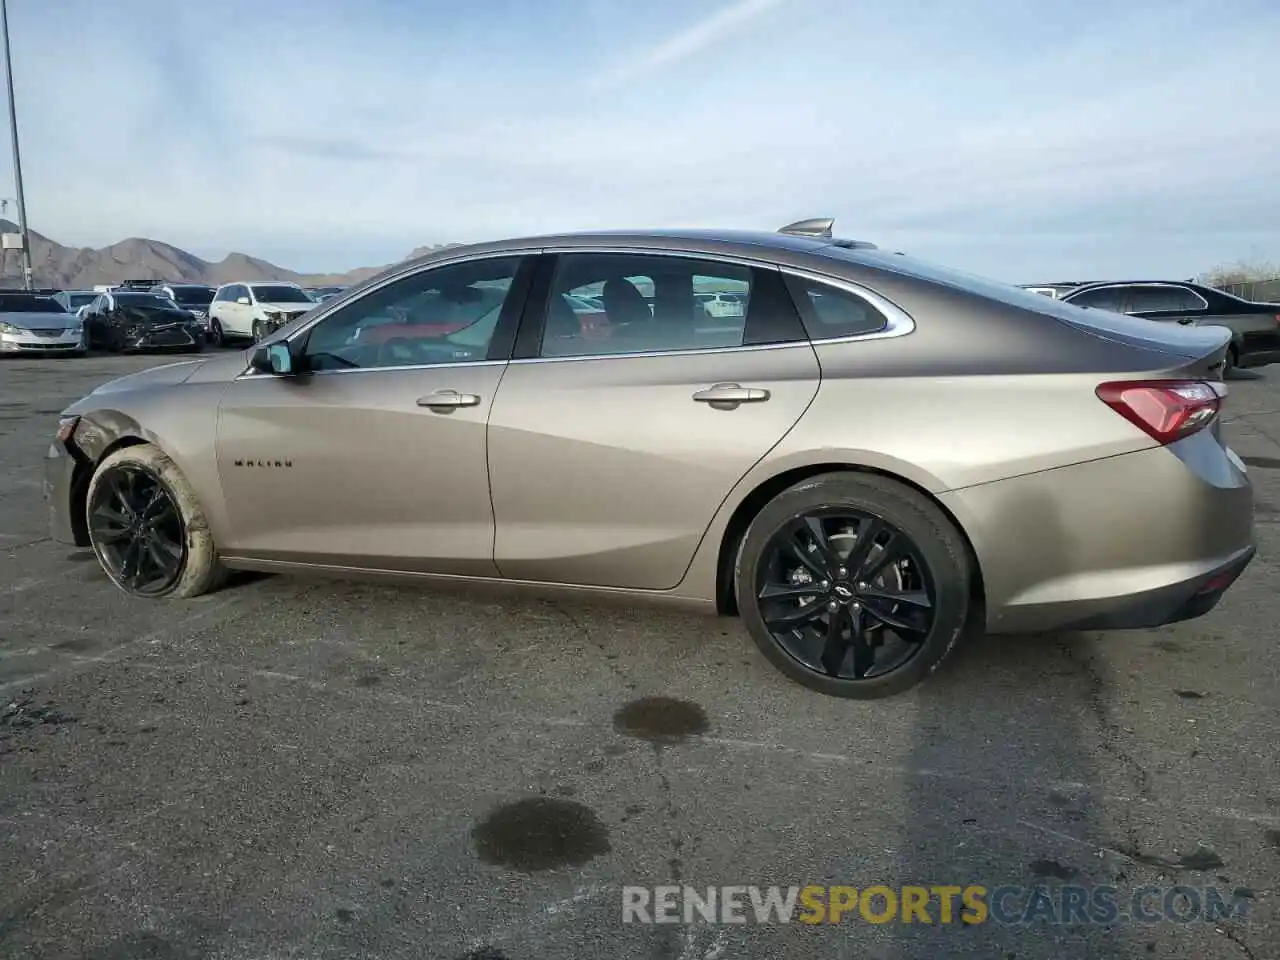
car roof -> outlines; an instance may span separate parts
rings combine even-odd
[[[1122,280],[1092,281],[1073,288],[1070,292],[1076,293],[1087,288],[1089,289],[1112,286],[1142,286],[1146,285],[1175,286],[1198,288],[1202,286],[1193,281],[1160,279],[1140,280]]]
[[[746,259],[779,259],[801,263],[822,249],[837,246],[849,251],[870,245],[862,241],[764,231],[695,229],[636,230],[632,229],[536,235],[442,248],[388,268],[381,276],[413,269],[421,265],[463,257],[561,247],[644,250],[654,248],[697,255],[741,256]]]

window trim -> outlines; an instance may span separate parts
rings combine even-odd
[[[308,313],[308,320],[295,332],[279,341],[289,343],[292,348],[297,340],[308,337],[312,329],[346,307],[353,306],[371,295],[393,285],[437,269],[467,263],[495,259],[514,259],[521,262],[513,279],[513,291],[526,262],[532,259],[535,265],[542,248],[520,248],[454,256],[425,263],[417,263],[384,279],[362,291],[355,298],[335,297]],[[510,359],[485,359],[479,360],[387,366],[355,367],[346,369],[310,371],[307,376],[347,375],[425,369],[435,369],[505,365]],[[245,370],[235,377],[236,381],[244,379],[288,379],[271,373],[257,371],[247,364]],[[527,309],[530,290],[526,285],[521,312]],[[495,334],[495,339],[502,326],[501,316]]]
[[[430,270],[467,262],[518,257],[532,261],[529,286],[524,292],[524,305],[514,327],[509,358],[442,363],[316,371],[309,376],[518,364],[578,362],[592,360],[636,360],[657,357],[703,356],[730,353],[766,351],[896,338],[911,334],[917,326],[906,310],[887,297],[859,283],[818,270],[781,264],[771,259],[701,251],[641,246],[604,246],[573,244],[520,246],[477,253],[460,253],[425,263],[416,262],[362,290],[351,288],[310,310],[307,322],[283,341],[291,343],[308,335],[312,328],[337,312],[388,286]],[[559,357],[517,357],[532,327],[540,341],[551,278],[547,270],[561,254],[645,255],[707,260],[778,273],[828,285],[865,299],[889,321],[883,330],[841,337],[733,347]],[[257,372],[248,364],[234,379],[284,379],[273,374]]]
[[[734,351],[789,348],[809,344],[808,339],[770,344],[757,344],[734,347],[690,348],[671,350],[548,357],[539,356],[552,289],[562,256],[585,255],[620,256],[664,256],[677,259],[729,264],[751,270],[778,272],[778,264],[729,255],[725,256],[684,250],[617,247],[556,246],[545,248],[539,275],[540,285],[533,289],[522,317],[516,353],[534,351],[534,356],[512,356],[510,363],[538,363],[588,360],[621,359],[673,356],[700,356]]]
[[[1200,301],[1201,306],[1194,309],[1210,310],[1210,306],[1206,298],[1197,291],[1185,285],[1171,282],[1115,282],[1090,287],[1084,290],[1072,291],[1060,299],[1065,303],[1074,304],[1073,295],[1078,293],[1083,294],[1112,290],[1128,291],[1134,289],[1174,289],[1191,295]],[[1185,312],[1178,309],[1172,310],[1143,310],[1139,313],[1166,313],[1175,314]],[[1123,316],[1137,316],[1124,309]],[[1085,303],[1082,308],[1103,309],[1091,307]],[[1127,292],[1125,302],[1127,306]]]
[[[781,272],[787,277],[828,286],[864,301],[885,318],[885,326],[878,330],[862,333],[834,337],[810,338],[809,343],[816,345],[835,344],[868,340],[886,339],[908,335],[915,330],[914,319],[900,307],[885,297],[855,282],[798,269],[784,267]],[[803,309],[796,303],[796,308],[803,320]]]

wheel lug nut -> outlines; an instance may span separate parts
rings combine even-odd
[[[858,583],[856,588],[860,590],[864,590],[868,587],[866,583]]]
[[[846,569],[840,568],[837,572],[837,576],[841,578],[846,577],[847,573]]]
[[[851,608],[854,612],[861,610],[861,606],[859,603],[855,602],[851,604]]]
[[[839,609],[839,604],[835,602],[830,602],[828,605],[828,610],[831,612],[835,612]]]
[[[820,589],[825,591],[830,589],[830,582],[825,580],[819,584]]]

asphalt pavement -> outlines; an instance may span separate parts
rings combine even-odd
[[[41,501],[41,459],[62,407],[100,383],[166,358],[94,357],[0,362],[0,957],[109,959],[440,958],[444,960],[903,958],[1174,957],[1249,960],[1280,957],[1280,781],[1277,583],[1280,553],[1280,368],[1233,379],[1225,429],[1256,483],[1259,556],[1216,611],[1198,620],[1151,631],[975,641],[923,686],[891,700],[859,704],[819,696],[787,681],[762,660],[737,622],[648,609],[284,577],[241,577],[217,594],[187,602],[130,601],[107,581],[89,552],[49,541]],[[742,924],[623,923],[623,886],[763,886],[1046,886],[1051,905],[1064,887],[1115,887],[1122,910],[1147,885],[1157,912],[1169,887],[1184,918],[1215,889],[1246,913],[1222,920],[1019,923],[1019,892],[983,924],[870,922],[855,909],[838,924]]]

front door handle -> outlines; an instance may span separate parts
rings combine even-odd
[[[761,402],[769,400],[771,395],[767,389],[744,387],[735,383],[722,383],[694,393],[692,399],[699,402],[715,405],[735,406],[742,403]]]
[[[478,395],[461,393],[451,390],[441,390],[417,399],[417,405],[428,408],[446,410],[462,407],[470,407],[479,405],[481,401]]]

